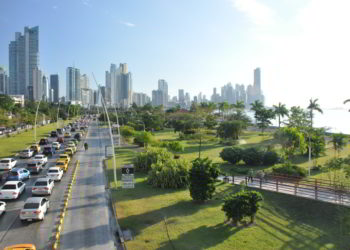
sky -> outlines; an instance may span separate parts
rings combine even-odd
[[[146,92],[150,96],[152,90],[157,88],[157,79],[165,79],[168,83],[170,96],[177,95],[179,89],[183,89],[193,97],[201,92],[210,98],[214,87],[220,88],[229,82],[247,85],[253,83],[253,70],[257,67],[261,68],[261,85],[268,106],[282,102],[288,106],[299,105],[306,108],[310,98],[318,98],[322,108],[344,107],[343,100],[350,98],[349,73],[350,43],[349,16],[350,1],[346,0],[101,0],[0,0],[0,65],[8,67],[8,45],[18,31],[23,32],[25,26],[39,26],[40,67],[47,75],[57,73],[60,77],[60,95],[65,95],[66,73],[67,66],[74,66],[89,76],[91,88],[96,88],[92,74],[94,74],[98,83],[104,85],[104,72],[109,69],[111,63],[127,63],[133,77],[133,92]]]

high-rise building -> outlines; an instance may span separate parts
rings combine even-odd
[[[185,100],[185,96],[184,91],[183,89],[179,89],[178,92],[178,99],[180,104],[184,104]]]
[[[82,90],[81,88],[81,102],[83,106],[87,106],[91,104],[92,94],[92,93],[91,89],[87,88],[83,88]]]
[[[108,71],[106,71],[105,74],[105,88],[107,91],[106,90],[107,95],[103,97],[105,101],[108,105],[111,105],[111,73]]]
[[[186,106],[190,106],[191,104],[190,94],[187,92],[186,91],[185,98],[185,104]]]
[[[42,81],[42,99],[43,101],[47,101],[48,99],[48,78],[44,75],[43,74]]]
[[[82,74],[84,75],[81,75],[80,80],[80,88],[83,89],[89,89],[89,79],[87,75],[86,74]]]
[[[33,70],[32,76],[33,78],[32,83],[32,88],[30,88],[31,86],[29,86],[29,92],[30,99],[34,101],[38,101],[42,100],[43,95],[42,90],[43,89],[42,84],[42,72],[40,69],[36,68],[34,69]],[[32,94],[31,92],[32,90]]]
[[[8,94],[8,77],[6,72],[1,66],[0,68],[0,94]]]
[[[256,68],[254,71],[254,85],[253,85],[255,89],[260,96],[261,92],[261,73],[260,68]]]
[[[58,103],[59,101],[59,78],[58,74],[53,74],[51,75],[50,76],[50,88],[53,89],[54,93],[53,91],[53,100],[51,100],[55,103]]]
[[[111,94],[110,103],[111,106],[118,106],[129,107],[132,103],[132,76],[131,72],[128,72],[128,67],[126,63],[119,65],[119,69],[115,64],[111,64],[110,72],[106,73],[106,85],[110,83],[110,96]],[[105,95],[108,95],[107,91]]]
[[[148,96],[144,93],[135,93],[134,91],[133,96],[133,103],[137,104],[136,105],[141,107],[150,102],[150,100],[149,96]]]
[[[80,77],[80,70],[76,68],[72,67],[68,67],[66,73],[66,101],[71,101],[69,102],[77,103],[81,102],[81,96]]]
[[[19,32],[15,32],[15,40],[10,42],[9,47],[9,93],[13,95],[25,95],[25,98],[29,99],[33,99],[32,95],[33,89],[33,70],[39,67],[39,27],[37,26],[32,28],[25,27],[23,35]]]
[[[162,91],[163,92],[163,96],[162,100],[163,98],[162,105],[165,107],[169,106],[168,105],[168,83],[163,79],[159,79],[158,82],[158,90]]]
[[[52,103],[54,102],[54,89],[50,89],[49,92],[49,102]]]
[[[153,90],[152,93],[152,105],[154,106],[158,106],[163,105],[163,92],[160,90]]]

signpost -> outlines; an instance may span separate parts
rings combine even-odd
[[[134,166],[131,164],[127,165],[124,165],[122,168],[122,176],[123,188],[134,188]]]
[[[107,146],[109,145],[105,146],[105,157],[108,158],[113,156],[113,150],[112,146]]]

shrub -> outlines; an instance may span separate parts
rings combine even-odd
[[[307,170],[296,165],[292,165],[289,163],[286,164],[280,167],[274,167],[272,170],[272,172],[276,174],[280,174],[287,175],[295,177],[305,177],[307,174]]]
[[[263,160],[263,156],[264,154],[260,149],[256,148],[248,148],[243,150],[242,159],[245,163],[246,165],[255,166],[262,164]]]
[[[263,165],[270,166],[268,165],[273,165],[279,162],[279,156],[277,152],[273,151],[268,151],[264,153],[263,158]]]
[[[148,148],[146,152],[142,152],[137,155],[134,160],[134,163],[136,170],[143,171],[148,171],[151,169],[151,165],[158,162],[163,163],[173,158],[173,155],[165,149],[163,148]]]
[[[130,137],[134,136],[135,132],[135,129],[133,127],[129,126],[123,126],[120,128],[120,132],[122,136],[127,138]]]
[[[160,145],[158,146],[166,148],[170,151],[175,153],[176,152],[182,152],[184,151],[184,147],[181,142],[175,141],[168,142],[165,141],[158,144]]]
[[[190,194],[193,200],[198,201],[204,201],[212,198],[212,194],[214,193],[215,189],[214,183],[219,174],[218,166],[213,164],[208,158],[196,158],[192,163],[192,167],[189,172],[190,188]]]
[[[173,160],[171,159],[165,162],[159,162],[152,164],[152,169],[148,172],[147,183],[154,187],[165,188],[180,188],[187,187],[189,183],[189,175],[188,171],[190,167],[190,163],[185,160]]]
[[[220,153],[220,157],[225,161],[227,161],[231,163],[231,164],[235,164],[242,160],[242,155],[243,151],[241,148],[237,147],[232,147],[228,148],[224,148]]]
[[[135,134],[134,143],[140,146],[141,147],[146,146],[154,141],[154,139],[153,135],[149,132],[145,131],[142,131]]]

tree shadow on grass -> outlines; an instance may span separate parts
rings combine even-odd
[[[176,240],[166,241],[162,242],[158,250],[179,249],[186,250],[207,249],[215,246],[226,240],[229,237],[243,229],[244,229],[244,226],[234,227],[228,224],[222,223],[217,224],[217,225],[209,227],[204,225],[186,232],[180,235]]]

